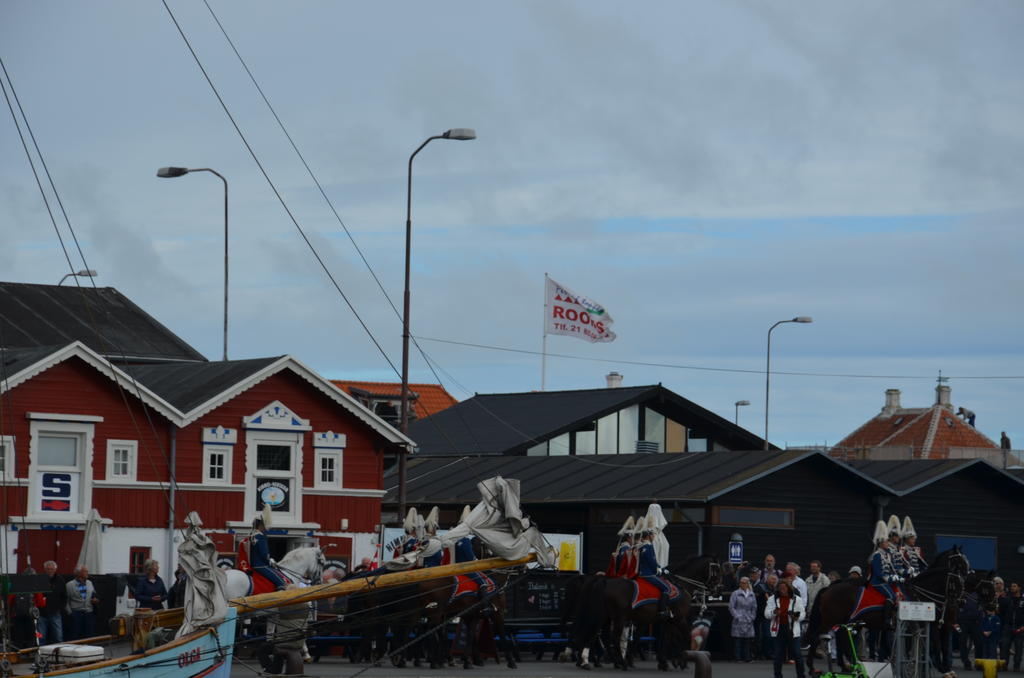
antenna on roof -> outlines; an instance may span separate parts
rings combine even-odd
[[[950,380],[950,378],[948,377],[943,377],[942,375],[941,368],[938,373],[937,382],[937,384],[941,386],[942,385]]]

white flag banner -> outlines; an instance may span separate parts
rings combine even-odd
[[[592,342],[611,342],[617,337],[610,329],[614,321],[602,305],[591,299],[577,294],[546,276],[546,313],[544,334],[572,336]]]

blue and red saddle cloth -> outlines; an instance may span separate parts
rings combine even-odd
[[[631,608],[636,609],[642,606],[653,604],[657,604],[661,595],[661,591],[655,585],[643,578],[637,577],[632,580],[634,591],[631,603]],[[682,593],[679,588],[666,579],[662,578],[661,580],[669,585],[669,590],[667,594],[668,600],[671,603],[677,602],[681,597]]]
[[[479,591],[479,584],[467,575],[457,575],[453,577],[451,593],[449,599],[449,603],[465,596],[471,595],[476,596]],[[497,588],[494,582],[485,574],[481,573],[476,573],[485,580],[485,585],[489,587],[492,592]]]
[[[855,620],[861,616],[870,612],[883,609],[886,599],[885,595],[873,586],[869,584],[862,587],[859,592],[851,609],[849,620],[851,621]],[[905,597],[897,586],[891,586],[897,600]]]

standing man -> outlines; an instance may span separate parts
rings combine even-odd
[[[1003,450],[1008,451],[1012,449],[1011,441],[1007,435],[1005,431],[1002,431],[1000,439],[1000,449]]]
[[[1020,584],[1016,582],[1011,582],[1009,594],[1005,599],[1006,614],[1003,629],[1003,637],[1005,642],[1001,649],[1001,658],[1007,662],[1007,668],[1009,668],[1010,654],[1012,648],[1014,660],[1013,670],[1017,672],[1021,671],[1022,657],[1024,650],[1024,598]]]
[[[95,606],[99,604],[99,600],[96,596],[93,584],[88,578],[88,570],[86,566],[80,565],[74,569],[74,578],[66,584],[67,599],[70,612],[71,635],[69,640],[77,640],[94,636]]]
[[[46,600],[45,607],[40,610],[40,616],[38,620],[38,631],[41,635],[40,640],[40,645],[59,643],[63,642],[62,614],[67,604],[67,591],[66,584],[62,577],[57,574],[57,565],[55,561],[49,560],[44,563],[44,572],[49,578],[49,589],[45,595]]]
[[[796,593],[803,598],[806,606],[808,597],[807,587],[805,582],[800,578],[801,568],[796,562],[787,562],[785,573],[785,578],[790,580]]]
[[[774,656],[774,642],[765,611],[767,607],[768,602],[775,594],[779,579],[776,574],[772,573],[764,577],[760,583],[760,588],[755,590],[758,600],[758,607],[760,619],[762,619],[761,630],[761,650],[762,656],[766,659],[772,659]]]
[[[811,611],[818,594],[831,583],[830,578],[822,572],[822,563],[818,560],[812,560],[809,565],[810,569],[810,575],[806,578],[805,583],[807,590],[807,609]]]
[[[776,568],[776,560],[773,554],[769,554],[765,556],[762,569],[762,580],[766,580],[769,574],[774,574],[781,579],[783,573]]]

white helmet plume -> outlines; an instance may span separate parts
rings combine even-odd
[[[626,536],[631,536],[633,532],[634,526],[634,518],[631,514],[626,520],[617,534],[621,537]]]
[[[909,515],[904,518],[902,529],[902,535],[904,538],[913,537],[917,537],[915,529]]]
[[[876,524],[873,539],[873,544],[878,545],[887,540],[889,533],[885,522],[879,520]]]
[[[416,531],[418,514],[415,508],[410,508],[403,523],[403,529],[408,533]]]

